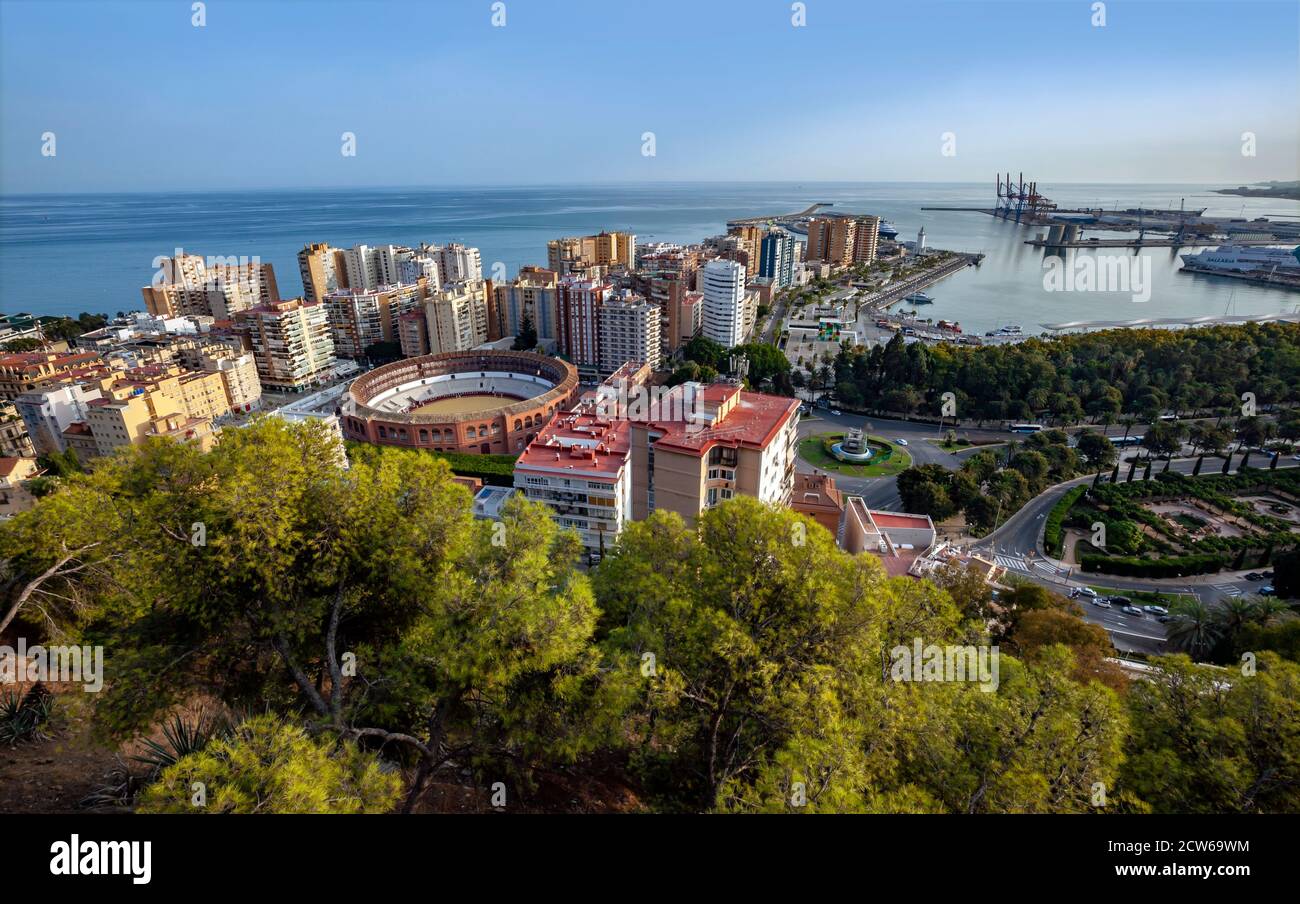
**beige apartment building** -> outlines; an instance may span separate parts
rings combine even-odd
[[[41,384],[54,378],[101,362],[100,356],[94,352],[71,353],[27,352],[0,355],[0,399],[13,400],[19,395],[37,388]]]
[[[871,263],[876,261],[880,218],[872,215],[855,217],[815,217],[808,222],[808,238],[805,259],[810,262],[823,262],[838,266],[848,266],[858,263]]]
[[[163,260],[155,281],[141,290],[148,311],[155,316],[170,317],[193,315],[210,316],[218,320],[230,320],[237,312],[262,304],[277,303],[280,299],[272,265],[252,259],[227,262],[220,259],[208,260],[200,255],[183,253]]]
[[[32,508],[36,503],[36,499],[27,487],[26,482],[40,475],[41,472],[34,458],[18,456],[0,456],[0,519],[5,519]]]
[[[333,248],[326,243],[310,243],[298,253],[299,270],[304,290],[304,299],[309,302],[319,302],[331,293],[348,286],[346,264],[346,251]]]
[[[379,343],[395,343],[399,341],[398,320],[402,315],[420,308],[428,295],[427,283],[422,279],[418,283],[389,285],[376,289],[340,289],[326,295],[323,302],[327,315],[336,355],[355,359],[364,357],[368,348]]]
[[[0,456],[11,457],[34,457],[37,452],[28,425],[13,402],[6,400],[0,400]]]
[[[635,260],[635,235],[619,232],[602,232],[596,235],[564,238],[548,241],[548,268],[560,275],[595,275],[588,272],[593,268],[602,268],[601,274],[613,267],[633,268]]]
[[[85,424],[93,438],[95,455],[108,455],[121,448],[142,444],[149,436],[165,436],[175,439],[196,442],[204,452],[212,447],[214,439],[210,420],[188,416],[180,400],[170,394],[157,389],[151,390],[130,381],[124,381],[106,397],[93,400],[87,404],[87,416]]]

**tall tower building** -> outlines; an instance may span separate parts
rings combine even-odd
[[[648,365],[652,371],[658,368],[661,358],[661,336],[662,330],[660,308],[642,296],[623,290],[606,299],[600,309],[598,335],[598,368],[602,377],[607,377],[629,362],[640,362]]]
[[[733,261],[714,260],[705,264],[698,272],[698,287],[703,296],[703,335],[727,348],[743,343],[744,337],[745,267]]]

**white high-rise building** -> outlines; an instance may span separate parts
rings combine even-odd
[[[450,243],[442,246],[432,245],[421,245],[421,252],[437,258],[441,278],[443,283],[455,283],[482,280],[482,266],[479,248],[470,247],[457,243]]]
[[[719,259],[707,262],[699,271],[697,277],[697,287],[703,296],[703,335],[727,348],[744,343],[745,267],[737,262]]]

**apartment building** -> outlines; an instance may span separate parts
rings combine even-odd
[[[345,250],[333,248],[326,243],[310,243],[297,253],[305,300],[312,303],[321,301],[329,294],[341,288],[347,288],[346,255]]]
[[[262,305],[239,312],[234,328],[244,339],[255,358],[259,380],[263,388],[292,391],[299,391],[330,380],[336,360],[327,311],[322,303],[308,303],[301,299],[293,299],[274,304]]]
[[[43,454],[66,451],[67,445],[63,432],[72,424],[86,419],[87,403],[101,397],[102,393],[98,386],[75,383],[46,385],[21,394],[12,402],[31,437],[36,453]]]
[[[0,456],[15,457],[34,457],[37,453],[28,423],[14,403],[6,400],[0,400]]]
[[[745,267],[733,261],[717,259],[703,265],[697,275],[697,285],[703,297],[703,335],[727,348],[742,344],[748,334],[746,328],[746,318]]]
[[[0,520],[6,519],[35,506],[37,500],[30,491],[26,482],[40,476],[41,472],[34,458],[22,456],[0,456]]]
[[[557,318],[559,329],[559,351],[578,368],[582,379],[595,379],[599,364],[599,325],[600,309],[605,299],[613,290],[612,284],[604,280],[592,280],[577,276],[567,276],[560,279],[557,285]]]
[[[813,217],[808,224],[808,238],[805,259],[810,262],[828,263],[837,266],[848,266],[858,263],[872,263],[876,259],[880,218],[875,216],[842,217]]]
[[[516,461],[514,484],[526,497],[548,504],[559,524],[576,530],[589,552],[603,554],[628,521],[644,519],[657,510],[675,511],[691,524],[704,511],[742,493],[775,504],[788,504],[793,486],[799,408],[797,400],[746,392],[734,384],[684,384],[659,393],[644,384],[650,369],[630,363],[610,377],[596,394],[588,396],[569,411],[555,416]]]
[[[635,259],[635,236],[629,233],[615,232],[602,232],[596,235],[561,238],[548,242],[548,268],[560,275],[596,275],[589,272],[594,268],[601,268],[598,273],[603,274],[613,267],[633,268]]]
[[[626,290],[619,290],[611,294],[599,308],[597,362],[599,374],[603,377],[611,376],[628,362],[646,363],[652,372],[660,367],[662,330],[660,308],[643,297]]]
[[[0,355],[0,400],[12,400],[21,394],[36,388],[41,384],[64,374],[101,362],[100,356],[93,352],[58,353],[50,352],[25,352]]]
[[[210,450],[215,441],[210,419],[192,417],[185,412],[182,403],[169,393],[137,385],[130,381],[124,381],[109,396],[89,401],[85,424],[93,438],[95,455],[109,455],[119,449],[144,443],[150,436],[159,436],[196,443],[204,451]]]
[[[552,349],[559,340],[557,275],[554,271],[535,267],[523,267],[513,283],[493,285],[489,318],[489,339],[497,339],[509,336],[518,336],[523,329],[525,320],[530,321],[537,334],[539,345]]]
[[[257,258],[232,260],[220,258],[205,259],[202,255],[181,253],[164,259],[153,283],[142,288],[143,299],[150,314],[165,317],[192,315],[210,316],[218,320],[228,320],[238,312],[257,305],[279,302],[280,298],[272,265],[262,263]]]
[[[254,355],[220,342],[210,342],[182,350],[178,359],[190,370],[214,374],[220,378],[228,409],[235,412],[249,412],[259,408],[262,390]]]
[[[784,230],[774,229],[766,234],[761,241],[760,248],[758,276],[772,280],[773,287],[779,290],[790,286],[793,281],[793,276],[796,241]]]
[[[459,243],[450,243],[443,245],[420,245],[420,252],[436,260],[442,284],[446,284],[482,280],[483,276],[480,250],[475,247],[468,247]]]
[[[459,351],[468,351],[487,342],[489,337],[488,320],[487,287],[483,280],[472,280],[449,285],[425,302],[424,308],[430,352],[434,354]]]
[[[414,285],[387,284],[377,288],[349,288],[337,290],[326,295],[323,303],[327,316],[336,355],[357,359],[365,357],[367,348],[379,343],[395,343],[399,341],[398,320],[403,314],[420,309],[428,295],[427,283],[422,280]]]

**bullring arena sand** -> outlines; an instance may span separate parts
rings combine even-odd
[[[488,412],[515,403],[518,399],[499,395],[471,394],[437,399],[413,409],[415,412],[439,414],[455,414],[475,412]]]

